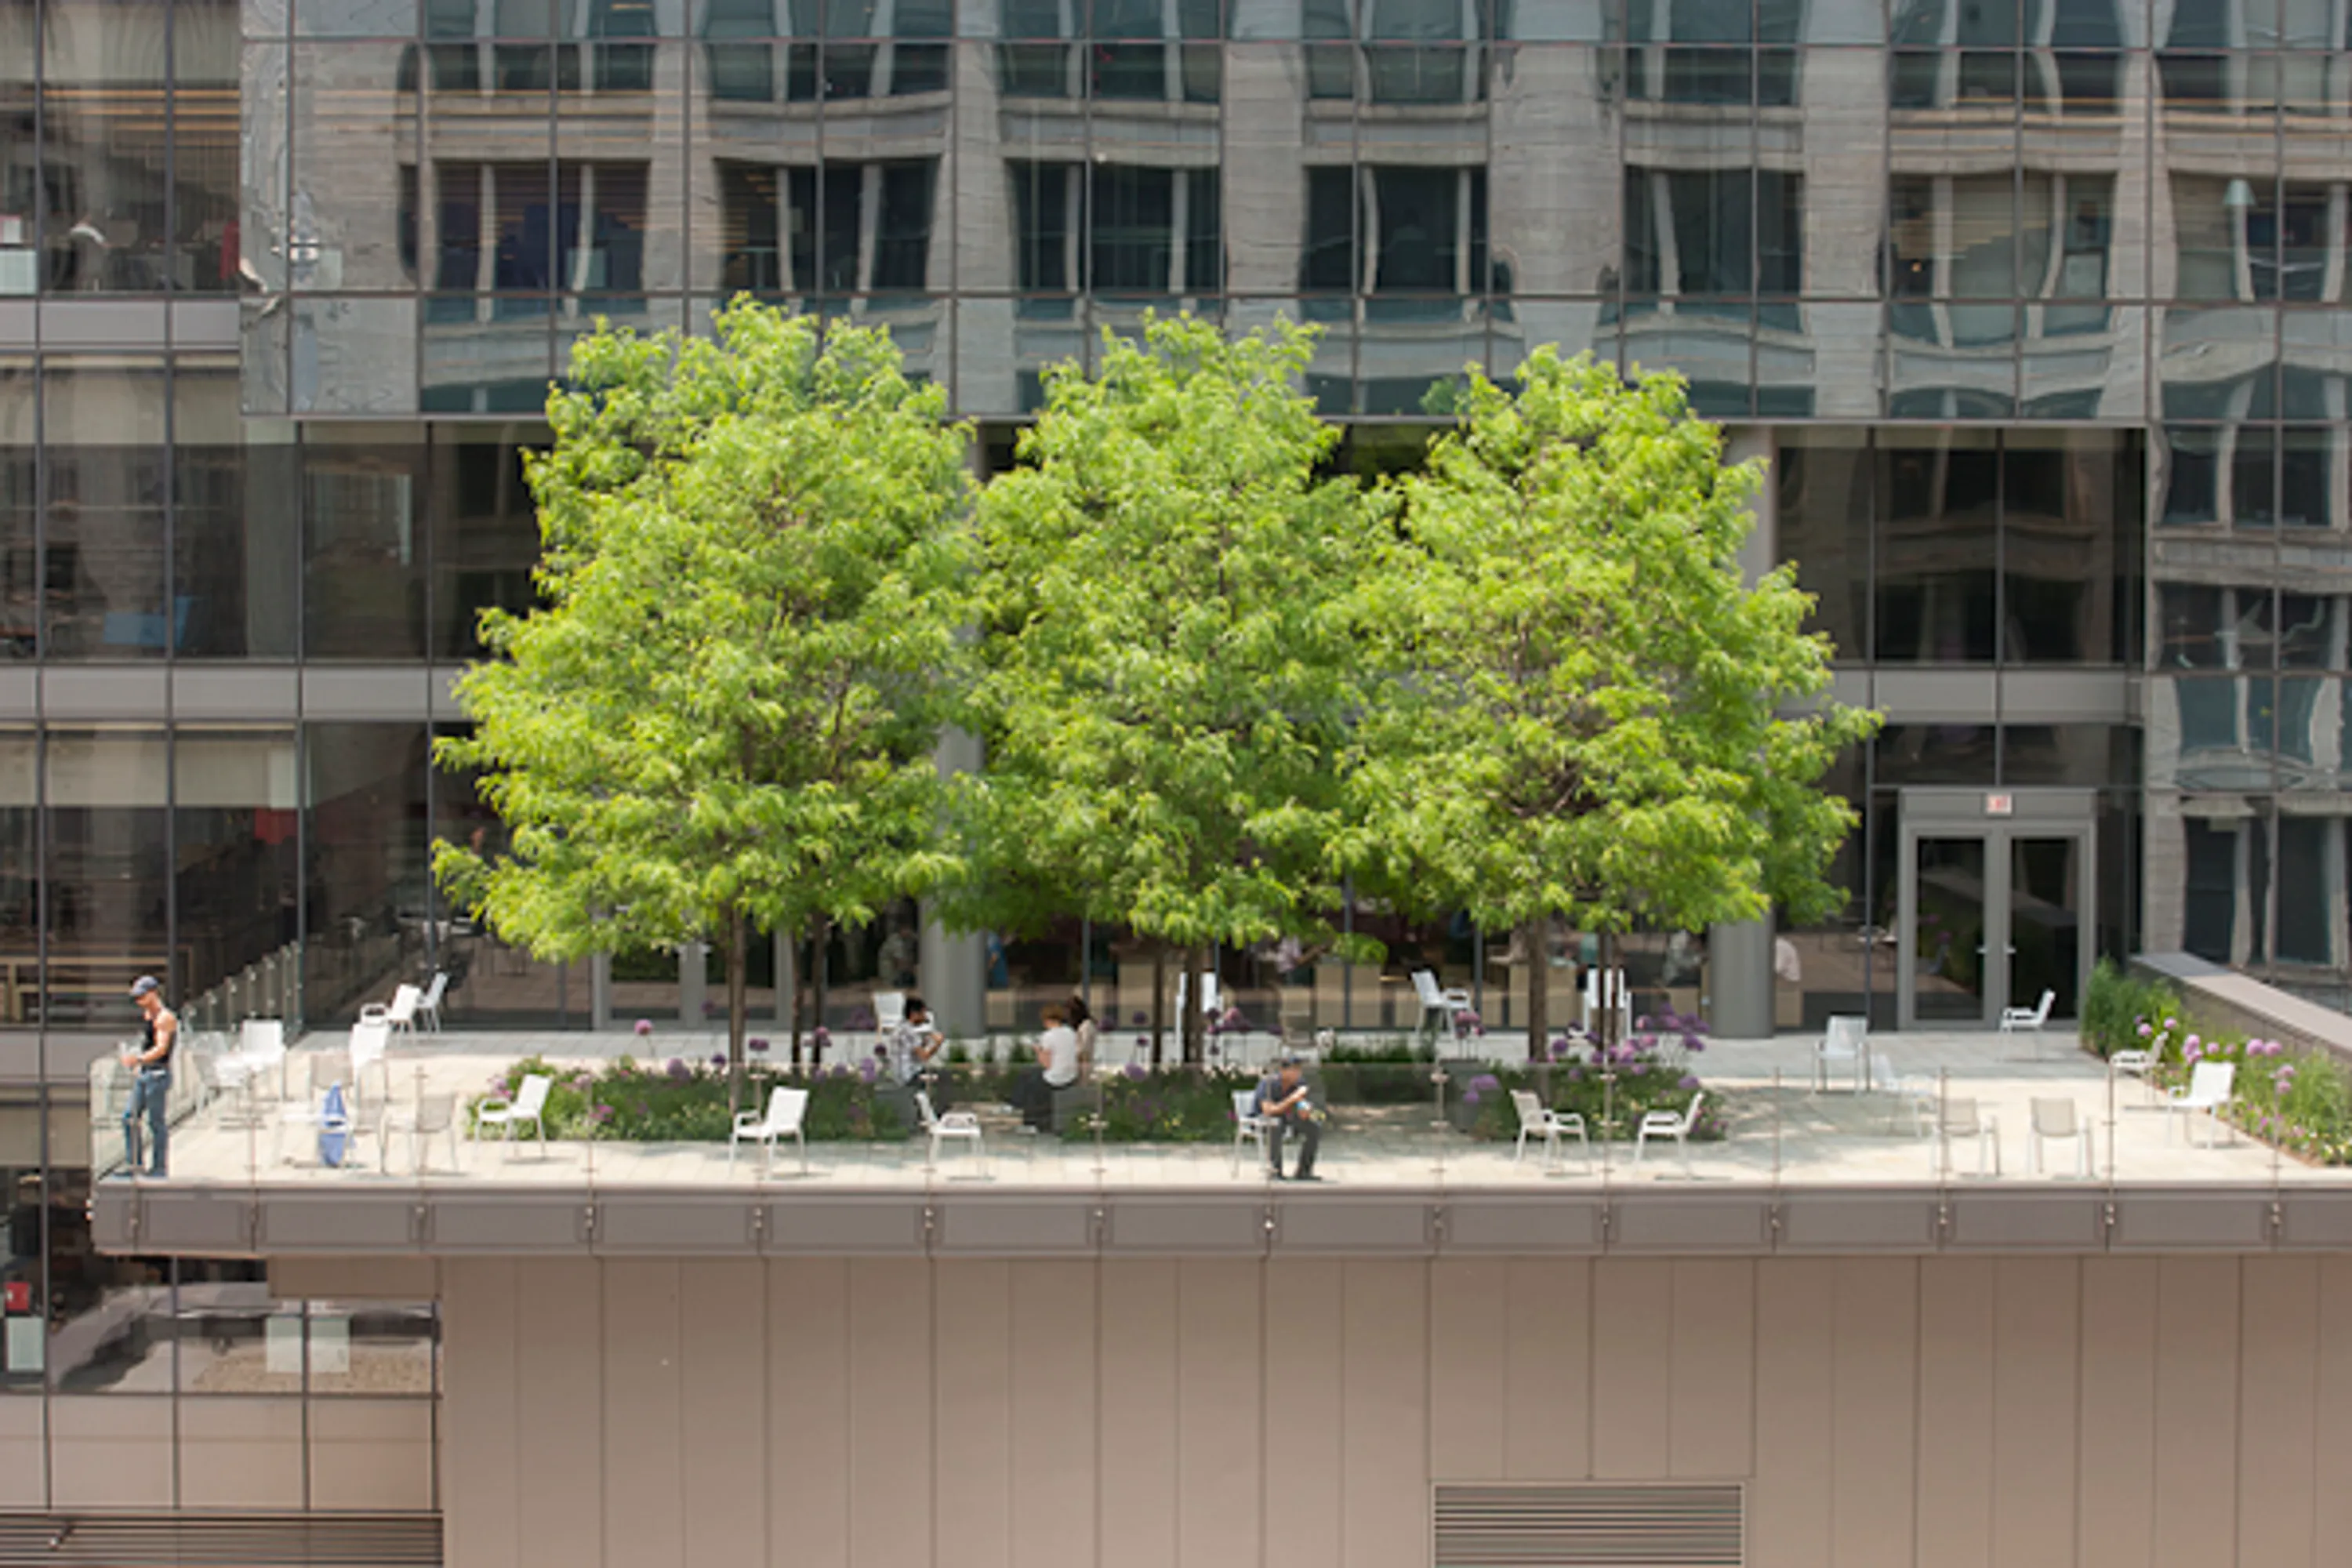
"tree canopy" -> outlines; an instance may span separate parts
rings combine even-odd
[[[1346,855],[1371,880],[1422,909],[1464,909],[1483,930],[1518,928],[1532,970],[1531,1024],[1542,1037],[1549,923],[1558,916],[1586,931],[1621,933],[1640,919],[1685,930],[1762,916],[1778,901],[1803,919],[1836,903],[1822,872],[1853,823],[1850,806],[1814,787],[1840,750],[1871,734],[1876,718],[1821,699],[1829,679],[1827,638],[1803,630],[1811,602],[1785,565],[1748,584],[1738,561],[1762,465],[1723,466],[1717,428],[1690,416],[1681,379],[1659,374],[1629,384],[1612,368],[1545,348],[1529,358],[1512,390],[1473,373],[1460,393],[1457,427],[1433,443],[1424,469],[1397,480],[1400,529],[1365,584],[1364,621],[1387,634],[1389,680],[1365,712],[1352,762]]]
[[[1084,912],[1189,955],[1218,943],[1245,946],[1285,936],[1331,942],[1342,885],[1332,854],[1347,806],[1340,765],[1369,671],[1354,616],[1355,588],[1375,562],[1380,520],[1356,485],[1318,472],[1339,437],[1300,390],[1311,338],[1289,324],[1230,342],[1215,325],[1182,319],[1149,321],[1140,342],[1107,337],[1094,374],[1068,367],[1051,375],[1045,410],[1019,444],[1021,465],[992,480],[979,507],[985,628],[974,710],[990,757],[972,805],[980,834],[970,918],[1019,919],[1042,908]],[[1197,1055],[1199,1007],[1185,1008],[1187,1055]]]
[[[711,341],[601,330],[572,349],[573,386],[550,396],[553,447],[527,459],[545,545],[535,610],[482,616],[489,658],[466,672],[457,691],[474,731],[436,744],[444,765],[472,767],[509,832],[502,853],[440,844],[435,871],[458,900],[510,940],[550,960],[716,937],[729,952],[730,1051],[740,1082],[745,1023],[745,953],[751,929],[797,931],[815,919],[863,922],[891,899],[934,886],[959,870],[932,751],[962,687],[970,599],[968,429],[948,422],[942,392],[909,382],[886,333],[795,317],[745,300],[720,312]]]

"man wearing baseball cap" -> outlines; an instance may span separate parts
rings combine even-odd
[[[171,1080],[171,1061],[176,1043],[177,1016],[164,1005],[161,984],[153,976],[142,975],[133,982],[130,994],[144,1019],[143,1043],[137,1051],[124,1050],[121,1059],[136,1073],[123,1119],[127,1166],[135,1175],[142,1167],[141,1120],[143,1114],[152,1159],[143,1173],[159,1178],[167,1174],[167,1104]]]

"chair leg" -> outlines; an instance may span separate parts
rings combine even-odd
[[[1686,1133],[1678,1133],[1676,1137],[1677,1150],[1683,1174],[1685,1180],[1695,1180],[1695,1173],[1691,1165],[1688,1152]]]
[[[809,1174],[808,1154],[803,1132],[796,1127],[794,1132],[798,1152],[801,1173],[804,1175]]]

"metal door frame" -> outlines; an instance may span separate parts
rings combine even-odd
[[[2077,1000],[2085,994],[2096,955],[2098,873],[2095,790],[2059,788],[1956,788],[1906,787],[1899,791],[1897,943],[1897,1024],[1903,1031],[1921,1027],[1915,1012],[1918,842],[1923,839],[1978,839],[1985,845],[1983,1008],[1979,1021],[1932,1020],[1933,1027],[1993,1028],[2008,1002],[2011,975],[2013,841],[2074,838],[2081,853],[2083,906],[2077,912]],[[2005,816],[1988,815],[1988,798],[2006,795],[2011,808]]]

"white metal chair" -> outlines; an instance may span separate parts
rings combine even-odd
[[[352,1089],[355,1096],[367,1097],[366,1079],[370,1068],[376,1069],[383,1087],[383,1100],[388,1104],[392,1098],[389,1063],[387,1058],[390,1026],[383,1020],[363,1018],[349,1032],[348,1042]]]
[[[1906,1106],[1912,1113],[1914,1136],[1926,1136],[1934,1120],[1937,1093],[1934,1080],[1923,1073],[1902,1074],[1887,1052],[1876,1047],[1868,1054],[1872,1089],[1890,1097],[1889,1131]]]
[[[1947,1178],[1954,1173],[1950,1148],[1955,1142],[1975,1142],[1977,1148],[1977,1176],[2000,1175],[2001,1167],[1997,1115],[1970,1098],[1948,1098],[1942,1104],[1937,1120],[1937,1131],[1933,1151],[1937,1175]]]
[[[326,1114],[325,1099],[329,1089],[350,1082],[350,1064],[347,1051],[326,1050],[304,1056],[308,1095],[299,1100],[289,1097],[279,1105],[274,1118],[270,1163],[275,1165],[282,1159],[285,1131],[291,1126],[313,1134],[338,1124],[348,1132],[356,1125],[357,1105],[348,1103],[339,1123]]]
[[[425,1173],[429,1168],[426,1157],[428,1140],[445,1133],[448,1141],[451,1172],[456,1172],[461,1164],[457,1129],[457,1094],[451,1093],[423,1095],[413,1108],[405,1110],[389,1105],[378,1123],[380,1171],[388,1172],[388,1151],[393,1132],[407,1132],[410,1142],[411,1166],[418,1174]]]
[[[1238,1175],[1244,1147],[1254,1142],[1257,1149],[1261,1166],[1269,1161],[1267,1137],[1273,1120],[1258,1114],[1255,1110],[1255,1089],[1233,1090],[1233,1110],[1235,1124],[1235,1134],[1230,1166],[1231,1173]]]
[[[906,992],[895,991],[876,991],[872,995],[872,1006],[877,1034],[886,1036],[905,1023],[907,1000]]]
[[[546,1150],[544,1110],[552,1085],[552,1078],[543,1074],[527,1074],[511,1098],[495,1093],[475,1107],[473,1138],[478,1142],[486,1127],[502,1128],[504,1139],[511,1144],[519,1126],[528,1123],[536,1131],[542,1156]]]
[[[1822,1093],[1829,1089],[1833,1071],[1852,1071],[1857,1091],[1866,1080],[1864,1060],[1868,1049],[1866,1018],[1860,1016],[1832,1016],[1827,1021],[1824,1034],[1815,1045],[1813,1056],[1813,1092]]]
[[[982,1128],[977,1117],[972,1112],[953,1110],[941,1114],[935,1110],[927,1090],[918,1089],[915,1098],[922,1128],[928,1138],[927,1163],[937,1165],[943,1143],[952,1141],[968,1142],[983,1174],[987,1172],[987,1160]]]
[[[449,985],[449,973],[445,970],[436,970],[417,1004],[416,1016],[432,1033],[440,1033],[443,1028],[441,1008]]]
[[[1682,1112],[1654,1110],[1645,1112],[1636,1129],[1636,1166],[1641,1163],[1647,1142],[1653,1137],[1672,1138],[1676,1144],[1685,1178],[1693,1176],[1687,1149],[1687,1140],[1696,1124],[1706,1093],[1702,1090],[1696,1093]]]
[[[288,1092],[287,1068],[289,1054],[283,1020],[271,1018],[247,1018],[242,1023],[236,1058],[240,1083],[256,1089],[274,1077],[278,1097],[282,1100]]]
[[[2041,1174],[2043,1169],[2043,1145],[2049,1141],[2072,1140],[2076,1147],[2076,1175],[2086,1180],[2093,1174],[2090,1126],[2078,1116],[2075,1104],[2071,1099],[2037,1097],[2031,1101],[2031,1127],[2029,1140],[2029,1173]]]
[[[1443,989],[1434,972],[1423,969],[1412,971],[1410,977],[1422,1010],[1422,1026],[1428,1026],[1433,1014],[1439,1016],[1440,1027],[1451,1029],[1460,1015],[1474,1011],[1473,1000],[1468,991],[1461,988]]]
[[[771,1173],[776,1142],[782,1136],[792,1136],[798,1146],[802,1173],[806,1174],[809,1169],[803,1123],[810,1095],[805,1088],[777,1087],[773,1089],[764,1114],[750,1111],[737,1113],[730,1131],[730,1163],[731,1171],[740,1143],[748,1139],[761,1142],[763,1152],[763,1175]]]
[[[423,999],[423,991],[415,984],[404,983],[396,987],[393,1000],[383,1012],[383,1018],[395,1030],[411,1034],[415,1033],[416,1016]],[[362,1020],[368,1017],[363,1008]]]
[[[2233,1095],[2235,1063],[2201,1060],[2193,1067],[2189,1082],[2185,1089],[2171,1091],[2161,1103],[2167,1111],[2167,1138],[2168,1142],[2179,1118],[2203,1110],[2210,1116],[2217,1130],[2221,1127],[2220,1112],[2230,1101]],[[2208,1145],[2219,1140],[2217,1135]]]
[[[2106,1063],[2110,1077],[2133,1077],[2140,1082],[2144,1092],[2153,1094],[2152,1076],[2157,1065],[2155,1052],[2143,1048],[2128,1048],[2111,1053]]]
[[[1586,1122],[1580,1112],[1560,1112],[1543,1106],[1535,1091],[1521,1089],[1510,1091],[1518,1123],[1515,1163],[1522,1161],[1530,1134],[1542,1138],[1546,1169],[1557,1169],[1561,1153],[1560,1142],[1564,1136],[1573,1135],[1579,1146],[1587,1170],[1591,1170],[1591,1157]]]

